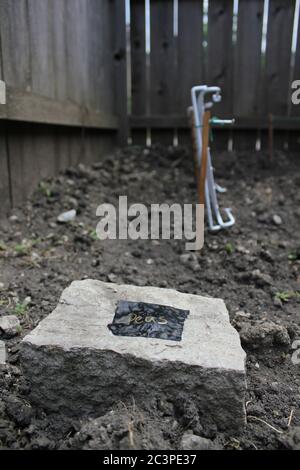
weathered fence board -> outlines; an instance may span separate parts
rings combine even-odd
[[[190,92],[191,87],[201,82],[205,82],[205,71],[203,57],[204,53],[203,42],[203,2],[199,1],[195,6],[195,0],[180,0],[178,6],[178,81],[176,84],[176,95],[179,99],[176,111],[183,110],[190,106],[191,98]]]
[[[166,0],[162,2],[159,0],[152,0],[150,4],[150,21],[151,31],[150,35],[151,41],[150,64],[150,113],[154,115],[157,114],[170,114],[176,110],[176,100],[175,95],[177,88],[177,66],[176,52],[173,23],[173,0]],[[173,144],[173,130],[159,130],[153,129],[151,132],[151,137],[153,144],[157,141],[169,144]]]
[[[264,0],[251,0],[251,2],[244,0],[239,0],[238,18],[237,41],[235,48],[235,63],[234,78],[233,105],[233,115],[237,118],[245,116],[255,116],[259,115],[259,108],[261,101],[261,82],[262,70],[261,49],[264,7]],[[254,149],[258,134],[258,130],[242,131],[235,131],[233,137],[233,148],[236,150],[243,150]]]
[[[0,204],[0,215],[6,213],[9,209],[11,204],[11,200],[10,189],[11,188],[10,181],[9,171],[8,167],[7,144],[5,134],[4,124],[0,122]]]
[[[54,20],[52,12],[52,4],[51,0],[45,0],[38,2],[34,0],[27,0],[28,8],[28,19],[30,46],[31,70],[31,74],[32,92],[54,98],[55,94],[55,87],[53,55],[53,45],[52,22]]]
[[[120,145],[126,145],[128,140],[127,99],[127,79],[126,56],[126,43],[125,2],[122,0],[115,0],[110,13],[111,27],[114,32],[113,44],[114,50],[114,72],[115,76],[112,88],[114,90],[116,110],[119,121],[118,140]]]
[[[149,108],[149,99],[147,83],[146,45],[146,27],[145,23],[146,17],[145,6],[145,2],[140,0],[135,0],[131,2],[130,17],[131,26],[130,31],[131,57],[131,108],[130,113],[136,116],[146,115]],[[131,134],[133,144],[146,144],[146,129],[132,129]]]
[[[59,0],[52,0],[51,16],[52,15],[51,21],[53,40],[52,47],[53,63],[55,72],[54,75],[54,94],[56,99],[62,101],[66,100],[67,94],[67,77],[65,71],[67,60],[66,35],[65,27],[66,9],[66,2]]]
[[[1,0],[0,5],[0,19],[1,41],[1,51],[3,68],[2,73],[3,79],[12,86],[21,89],[29,91],[31,88],[31,73],[30,54],[29,37],[28,18],[27,3],[23,0],[18,2],[9,0]]]
[[[179,0],[178,5],[178,79],[176,82],[176,90],[174,97],[176,100],[176,111],[185,113],[191,102],[191,87],[201,82],[205,82],[205,66],[203,58],[204,54],[203,39],[203,1],[201,0],[195,4],[195,0]],[[179,128],[178,135],[179,144],[184,142],[190,138],[190,133]],[[191,48],[193,51],[191,54]]]
[[[233,98],[233,50],[232,37],[233,15],[233,0],[217,0],[209,2],[208,19],[207,74],[207,85],[220,86],[222,90],[222,101],[215,107],[215,112],[219,117],[230,118],[233,116]],[[213,146],[216,148],[227,149],[230,130],[225,129],[216,131]]]
[[[295,4],[295,0],[272,0],[269,5],[268,27],[266,56],[265,79],[265,87],[264,91],[265,97],[265,113],[269,112],[275,115],[286,116],[288,108],[288,101],[290,94],[289,90],[290,84],[290,73],[292,36]]]
[[[269,6],[266,60],[264,84],[265,104],[265,113],[271,113],[275,116],[283,118],[288,115],[290,94],[290,74],[291,54],[292,36],[295,4],[295,0],[272,0]],[[287,147],[288,137],[288,132],[275,132],[274,137],[274,147],[283,150]]]
[[[231,117],[233,112],[232,105],[232,95],[233,91],[232,82],[233,76],[232,72],[233,60],[232,37],[233,7],[233,0],[216,0],[209,3],[208,23],[207,72],[207,81],[208,85],[220,86],[222,89],[222,100],[216,109],[219,117]]]
[[[264,0],[239,0],[238,23],[235,66],[234,87],[234,107],[233,111],[236,116],[254,116],[259,114],[259,107],[261,96],[260,83],[261,85],[261,46],[263,19]]]
[[[300,80],[300,18],[299,16],[297,27],[298,27],[297,32],[297,46],[295,55],[294,60],[294,66],[293,70],[292,81]],[[289,133],[288,138],[289,150],[294,151],[300,151],[300,132],[291,130]],[[291,117],[295,118],[300,120],[300,105],[293,105],[290,101],[290,113]],[[291,93],[292,93],[296,90],[292,88]]]

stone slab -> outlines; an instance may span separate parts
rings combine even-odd
[[[46,409],[75,416],[89,415],[96,416],[106,412],[118,402],[132,403],[133,398],[141,407],[159,397],[175,404],[183,400],[193,404],[203,424],[216,424],[219,429],[237,429],[245,423],[244,397],[245,393],[245,354],[241,347],[238,333],[230,324],[227,310],[223,300],[182,293],[175,290],[152,287],[141,287],[108,283],[95,280],[73,281],[62,294],[56,309],[35,328],[22,342],[21,361],[24,372],[31,385],[31,400]],[[112,323],[117,303],[121,300],[152,303],[190,311],[185,321],[181,341],[175,341],[141,337],[114,336],[106,325]]]

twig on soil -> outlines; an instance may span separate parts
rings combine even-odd
[[[264,420],[258,417],[252,415],[248,415],[247,418],[248,420],[249,418],[263,423],[276,432],[280,434],[281,434],[285,431],[279,430]]]
[[[134,447],[133,432],[132,427],[134,423],[132,422],[134,421],[130,421],[128,424],[129,441],[129,444],[131,448],[135,448]]]
[[[294,412],[294,408],[292,408],[290,414],[288,421],[288,422],[287,426],[290,427]]]
[[[258,450],[257,446],[251,441],[248,441],[250,445],[252,445],[256,451],[257,450]]]

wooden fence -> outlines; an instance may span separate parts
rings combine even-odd
[[[224,100],[213,109],[218,117],[236,117],[236,124],[231,130],[215,130],[214,147],[252,150],[266,147],[269,113],[274,114],[275,147],[299,149],[300,106],[291,105],[291,81],[300,78],[300,40],[296,36],[297,27],[299,37],[299,0],[0,0],[0,79],[5,81],[8,91],[6,105],[0,105],[0,212],[5,213],[9,207],[23,200],[41,179],[55,174],[66,166],[83,161],[89,162],[114,148],[116,144],[125,143],[129,134],[133,143],[160,142],[169,144],[190,142],[186,109],[190,102],[190,88],[196,84],[220,85]],[[131,6],[126,39],[125,4]]]
[[[130,0],[130,69],[131,81],[129,119],[133,143],[145,143],[147,135],[152,143],[158,141],[171,144],[175,140],[185,143],[189,137],[186,109],[190,102],[190,90],[193,85],[200,84],[216,85],[222,88],[223,102],[214,108],[214,113],[219,117],[236,117],[236,124],[232,130],[217,130],[214,147],[227,148],[229,144],[235,149],[266,148],[269,112],[274,115],[275,141],[277,148],[299,149],[299,142],[300,116],[300,106],[291,106],[291,80],[300,79],[300,40],[295,53],[292,47],[293,38],[299,21],[295,0],[210,0],[206,2],[199,0],[149,0],[150,10],[146,0]]]
[[[61,169],[80,161],[91,162],[112,149],[117,144],[118,130],[118,116],[121,112],[117,105],[123,101],[115,98],[126,88],[126,69],[124,45],[125,39],[125,19],[123,24],[125,6],[123,0],[0,0],[0,79],[5,81],[7,88],[7,104],[0,107],[0,212],[5,213],[9,207],[23,200],[41,179],[55,174]],[[116,18],[120,18],[118,34],[114,34],[116,27]],[[119,143],[123,135],[119,131]]]

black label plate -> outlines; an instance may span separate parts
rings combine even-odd
[[[184,322],[188,315],[189,311],[168,306],[141,302],[126,301],[122,300],[118,302],[113,321],[108,327],[113,334],[119,336],[144,337],[162,339],[166,340],[181,341],[184,324]]]

